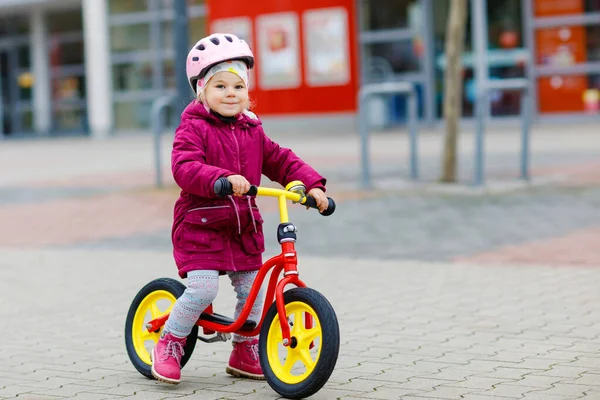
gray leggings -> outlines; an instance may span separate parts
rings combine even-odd
[[[219,287],[219,271],[209,270],[205,271],[192,271],[187,274],[188,284],[184,293],[176,302],[164,327],[163,334],[170,333],[178,337],[186,337],[190,334],[200,315],[216,298]],[[245,304],[258,271],[249,271],[245,272],[227,272],[237,296],[237,303],[234,315],[234,320],[239,316]],[[261,288],[255,301],[248,318],[258,322],[261,317],[264,300],[264,288]],[[251,340],[255,338],[233,334],[233,341],[238,342]]]

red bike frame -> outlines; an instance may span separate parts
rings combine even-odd
[[[298,287],[307,287],[299,278],[297,267],[297,255],[294,242],[281,243],[282,252],[265,262],[261,268],[253,284],[247,300],[240,315],[233,323],[228,325],[207,321],[201,318],[197,321],[197,325],[203,328],[205,334],[216,332],[241,334],[245,336],[257,336],[260,332],[265,317],[274,296],[282,332],[283,343],[287,346],[291,343],[290,331],[286,316],[283,293],[286,286],[292,284]],[[239,331],[246,321],[255,302],[259,291],[267,274],[272,270],[261,318],[256,327],[251,331]],[[149,332],[156,332],[164,325],[169,316],[168,313],[149,322],[147,326]],[[306,327],[309,330],[312,326],[312,318],[307,313],[305,321]],[[204,312],[213,314],[212,304]],[[279,281],[279,276],[283,270],[285,276]]]

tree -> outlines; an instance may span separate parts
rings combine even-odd
[[[445,42],[446,66],[444,81],[444,114],[446,125],[446,131],[444,140],[443,167],[442,174],[440,181],[449,183],[456,182],[457,176],[457,147],[459,123],[462,112],[462,57],[466,25],[468,0],[450,0],[450,10],[447,22],[446,38]]]

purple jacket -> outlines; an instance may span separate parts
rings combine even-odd
[[[309,190],[316,187],[324,188],[326,180],[290,150],[280,146],[265,135],[260,121],[243,114],[234,122],[226,122],[205,108],[201,103],[194,101],[183,112],[180,124],[176,131],[172,151],[172,172],[176,182],[182,190],[174,209],[174,221],[172,229],[173,253],[180,277],[185,278],[188,271],[197,270],[242,271],[259,269],[262,264],[262,255],[264,251],[263,220],[253,198],[247,196],[220,198],[213,193],[213,185],[218,178],[236,174],[243,175],[252,185],[260,185],[261,174],[284,186],[294,180],[301,180]]]

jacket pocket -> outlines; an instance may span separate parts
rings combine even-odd
[[[184,218],[181,229],[182,248],[186,251],[195,253],[214,252],[221,251],[224,247],[224,234],[230,227],[230,206],[218,206],[216,207],[210,207],[194,209],[187,212]]]
[[[256,255],[261,254],[265,251],[265,247],[264,236],[261,231],[259,232],[250,232],[242,234],[240,239],[242,248],[246,254],[251,255]]]
[[[256,231],[254,228],[254,224],[250,223],[247,229],[242,234],[240,238],[242,248],[246,254],[253,255],[262,254],[265,249],[265,245],[263,231],[263,220],[257,208],[252,207],[251,210],[256,226]]]
[[[192,209],[187,212],[184,217],[184,223],[198,226],[208,230],[224,231],[230,228],[231,207],[228,204],[223,206],[204,207]]]

